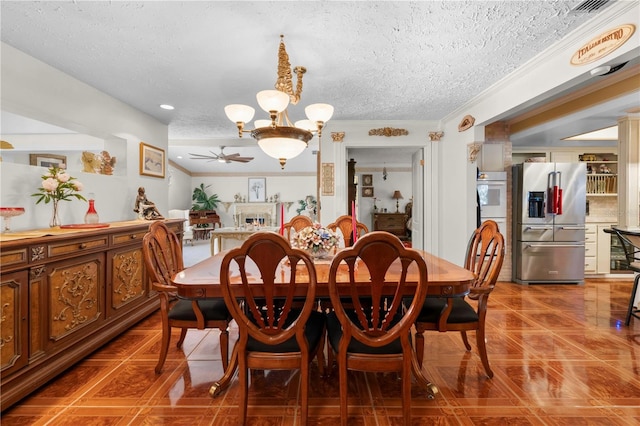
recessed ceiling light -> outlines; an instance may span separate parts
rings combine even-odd
[[[177,156],[178,159],[182,159],[183,157],[180,155]]]
[[[162,104],[161,103],[160,108],[167,110],[174,110],[174,106],[167,104]]]

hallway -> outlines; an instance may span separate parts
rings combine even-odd
[[[627,425],[640,423],[640,321],[632,320],[630,328],[623,325],[632,281],[588,280],[584,286],[525,286],[500,282],[490,298],[487,329],[489,358],[496,376],[486,379],[471,336],[473,352],[465,352],[459,333],[426,333],[425,372],[441,389],[435,399],[428,399],[425,391],[414,386],[412,408],[413,425],[499,425],[508,424],[531,425]],[[178,332],[174,333],[167,361],[161,376],[153,373],[160,345],[159,316],[154,314],[4,414],[1,419],[2,425],[233,425],[237,411],[237,384],[215,399],[208,397],[209,386],[222,374],[216,330],[189,331],[182,351],[175,348]],[[299,425],[297,416],[298,372],[271,371],[252,375],[249,405],[249,425]],[[393,374],[352,374],[350,394],[350,425],[397,425],[400,421],[399,383]],[[313,366],[310,396],[310,425],[334,425],[339,423],[339,409],[337,369],[331,378],[321,378]]]

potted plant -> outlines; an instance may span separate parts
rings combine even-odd
[[[190,224],[196,226],[196,228],[208,228],[210,223],[215,226],[215,223],[221,223],[215,209],[220,201],[216,193],[210,196],[207,194],[206,190],[210,185],[205,186],[202,182],[199,187],[194,188],[192,198],[193,203],[189,217],[190,217]]]
[[[210,185],[205,186],[202,182],[199,187],[194,188],[192,198],[194,202],[192,206],[192,210],[210,210],[214,211],[220,201],[216,193],[210,196],[206,192],[206,190]]]

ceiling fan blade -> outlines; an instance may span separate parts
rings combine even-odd
[[[255,158],[253,157],[236,157],[228,159],[231,161],[246,163],[251,161]]]
[[[238,157],[241,155],[238,153],[235,153],[231,154],[221,154],[222,157],[229,158],[234,157]]]
[[[210,155],[198,154],[190,153],[188,154],[192,156],[191,159],[198,159],[215,160],[219,157],[216,156],[216,157]]]

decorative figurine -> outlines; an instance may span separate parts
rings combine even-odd
[[[139,187],[133,211],[138,213],[138,218],[148,220],[155,220],[164,219],[164,218],[157,209],[155,205],[152,201],[148,200],[146,196],[144,187]]]

